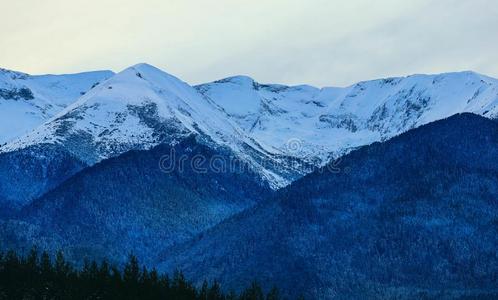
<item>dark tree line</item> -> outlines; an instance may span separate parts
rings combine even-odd
[[[126,265],[121,269],[106,262],[85,262],[81,269],[77,269],[65,260],[62,252],[58,252],[53,260],[46,251],[40,255],[37,250],[33,248],[27,256],[19,256],[14,252],[0,253],[0,299],[124,299],[164,299],[187,300],[273,300],[282,299],[279,295],[279,291],[275,288],[265,294],[257,282],[253,282],[250,286],[239,294],[232,292],[225,293],[218,282],[205,282],[201,287],[197,288],[185,278],[183,274],[177,271],[171,276],[160,274],[154,269],[150,270],[140,265],[136,257],[131,254]]]

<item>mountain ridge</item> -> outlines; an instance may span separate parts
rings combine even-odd
[[[68,105],[74,102],[80,96],[85,93],[96,84],[107,79],[114,74],[110,71],[96,71],[72,74],[54,75],[49,74],[45,75],[31,75],[24,73],[4,69],[0,69],[0,145],[6,143],[15,138],[27,133],[38,125],[40,125]]]
[[[33,146],[51,145],[89,165],[134,149],[148,149],[163,143],[173,144],[194,134],[212,148],[229,146],[237,156],[249,163],[260,173],[262,181],[268,182],[274,189],[278,189],[356,148],[378,141],[384,141],[413,128],[462,112],[474,112],[490,118],[498,118],[498,80],[472,72],[449,73],[434,75],[417,75],[360,82],[345,88],[316,88],[304,85],[290,86],[275,84],[262,84],[247,76],[236,76],[193,87],[177,78],[150,65],[142,63],[130,67],[95,86],[78,99],[40,126],[0,148],[0,165],[8,165],[8,154]],[[18,194],[19,203],[28,203],[33,196]],[[17,178],[15,171],[5,170],[7,177]],[[38,155],[32,155],[24,159],[36,162]],[[9,198],[0,192],[0,200]],[[61,179],[53,178],[51,182],[61,182]],[[33,185],[42,186],[37,180]],[[48,149],[44,155],[51,155]],[[5,190],[14,190],[7,186]]]
[[[388,141],[365,146],[348,154],[336,165],[309,174],[277,192],[275,196],[224,221],[183,244],[165,249],[159,262],[159,270],[181,269],[195,280],[198,276],[218,281],[229,289],[239,289],[238,283],[257,277],[264,283],[275,284],[290,292],[289,296],[295,296],[302,292],[310,299],[387,298],[418,298],[424,296],[438,298],[458,298],[495,290],[498,267],[495,250],[498,243],[496,222],[498,187],[498,122],[471,114],[461,114],[416,128]]]
[[[243,161],[236,160],[229,149],[213,149],[199,142],[193,136],[173,146],[163,144],[148,150],[132,150],[84,169],[24,207],[0,224],[3,237],[0,242],[5,247],[20,249],[36,246],[52,251],[62,248],[70,259],[79,264],[87,257],[111,259],[117,263],[126,263],[128,253],[132,252],[150,266],[158,249],[184,240],[231,215],[253,205],[273,191],[264,185]],[[211,157],[240,164],[240,168],[229,169],[226,173],[217,171],[211,164]],[[167,163],[174,164],[175,168],[167,169]],[[206,157],[203,161],[196,160],[198,156]],[[168,156],[164,166],[161,161]]]

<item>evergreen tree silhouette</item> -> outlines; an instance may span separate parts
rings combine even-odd
[[[37,249],[33,248],[25,257],[19,256],[14,252],[0,253],[0,300],[9,299],[68,299],[75,300],[98,299],[163,300],[167,299],[182,300],[261,300],[265,299],[262,289],[259,284],[255,281],[239,295],[232,291],[225,295],[219,282],[215,281],[210,285],[206,280],[198,290],[180,271],[175,271],[171,280],[167,275],[159,274],[156,269],[148,270],[145,266],[141,266],[134,255],[130,255],[128,261],[121,272],[119,268],[104,260],[99,264],[95,261],[86,260],[80,270],[75,269],[66,259],[62,251],[56,252],[54,260],[45,250],[40,256]],[[275,300],[280,299],[278,289],[274,288],[266,295],[266,300]]]
[[[266,300],[279,300],[280,298],[278,288],[274,287],[267,293]]]
[[[261,287],[258,283],[257,281],[253,281],[250,287],[245,290],[242,294],[240,298],[242,300],[264,300],[264,295]]]

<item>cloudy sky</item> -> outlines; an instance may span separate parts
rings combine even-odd
[[[212,0],[42,0],[0,0],[0,66],[33,74],[78,72],[95,69],[110,69],[117,71],[139,62],[148,62],[191,83],[205,82],[237,74],[248,75],[261,82],[271,82],[325,86],[344,86],[360,80],[417,73],[433,73],[463,70],[473,70],[498,78],[498,0],[436,0],[347,0]]]

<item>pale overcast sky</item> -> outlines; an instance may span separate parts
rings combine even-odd
[[[360,80],[417,73],[433,73],[464,70],[472,70],[498,78],[498,0],[436,0],[340,0],[254,0],[250,1],[240,0],[134,0],[0,0],[0,67],[36,74],[45,73],[63,73],[102,69],[110,69],[117,71],[139,62],[150,63],[191,83],[206,82],[237,74],[249,75],[259,81],[292,84],[310,84],[320,86],[344,86]]]

